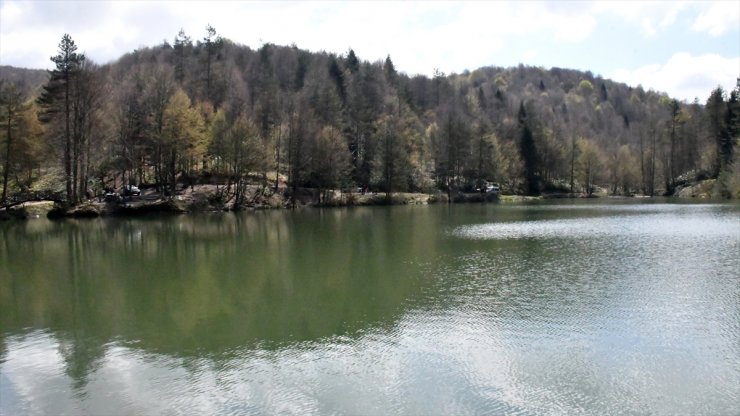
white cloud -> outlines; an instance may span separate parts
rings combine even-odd
[[[581,42],[587,39],[597,25],[596,19],[592,16],[584,14],[579,14],[572,16],[562,15],[551,18],[555,25],[552,28],[555,34],[556,40],[561,40],[571,42]]]
[[[63,33],[70,33],[82,51],[95,61],[105,63],[142,46],[153,46],[167,39],[170,43],[181,27],[195,40],[202,39],[206,24],[212,24],[221,35],[254,48],[265,42],[286,45],[293,43],[306,50],[345,53],[351,46],[362,59],[377,61],[390,54],[399,70],[412,74],[431,74],[435,67],[447,73],[494,64],[512,64],[523,58],[525,62],[546,54],[553,48],[561,48],[565,57],[576,44],[583,50],[605,47],[592,43],[594,33],[608,16],[617,16],[617,22],[607,30],[625,31],[636,30],[662,41],[661,33],[678,28],[688,30],[694,20],[689,13],[699,15],[692,28],[717,34],[737,26],[736,3],[612,2],[583,3],[577,2],[321,2],[267,3],[227,1],[221,2],[101,2],[21,2],[0,0],[0,64],[42,68],[51,68],[49,57],[56,53],[56,47]],[[720,27],[705,26],[720,13]],[[591,64],[591,70],[602,66],[601,62]],[[589,69],[589,64],[578,64],[580,68]],[[557,66],[569,66],[566,61]]]
[[[138,47],[158,44],[164,39],[172,40],[181,26],[195,40],[203,37],[205,24],[211,23],[223,36],[252,47],[259,47],[261,43],[292,44],[314,51],[324,50],[343,54],[352,46],[362,59],[379,60],[390,54],[400,69],[410,73],[430,74],[435,67],[449,73],[496,63],[496,55],[511,38],[542,34],[561,42],[576,43],[586,40],[598,24],[587,8],[547,3],[465,2],[298,2],[294,3],[214,2],[134,2],[116,1],[71,3],[5,2],[0,5],[0,61],[5,64],[50,68],[49,56],[53,55],[62,33],[70,33],[80,49],[96,62],[108,62]]]
[[[720,84],[726,91],[734,88],[740,67],[740,57],[726,58],[716,54],[705,54],[697,57],[685,52],[675,53],[667,62],[660,64],[650,64],[632,70],[626,69],[618,69],[608,76],[612,79],[635,86],[641,84],[646,88],[667,92],[671,96],[691,102],[695,97],[699,97],[700,102],[704,102],[712,90]]]
[[[697,17],[692,26],[692,30],[700,32],[706,32],[713,36],[719,36],[733,29],[737,29],[740,24],[740,3],[732,1],[726,1],[722,2],[715,2],[708,9],[704,11]]]
[[[646,35],[646,36],[650,37],[654,36],[657,32],[650,19],[645,17],[642,21],[642,26],[643,30]]]
[[[684,8],[686,4],[680,2],[678,3],[674,3],[672,8],[668,10],[664,17],[660,20],[659,27],[665,29],[673,25],[676,20],[678,13]]]
[[[539,51],[535,49],[531,49],[524,51],[522,54],[523,61],[521,62],[529,62],[531,61],[539,55]]]
[[[680,12],[684,10],[690,3],[682,1],[678,2],[656,1],[603,1],[593,3],[592,12],[598,15],[601,14],[613,15],[620,18],[625,22],[639,26],[646,38],[653,37],[660,31],[666,30],[674,24]]]
[[[90,2],[71,9],[60,2],[26,2],[18,3],[4,2],[0,8],[0,62],[4,64],[38,68],[51,68],[52,64],[49,58],[57,52],[57,46],[63,33],[69,33],[75,41],[79,52],[83,52],[97,62],[107,62],[115,59],[139,46],[157,44],[162,38],[153,41],[148,34],[159,34],[161,30],[170,28],[166,19],[151,25],[151,29],[145,29],[144,23],[135,18],[135,6],[129,3],[117,2],[100,3]],[[162,19],[162,15],[155,9],[150,9],[154,19]]]

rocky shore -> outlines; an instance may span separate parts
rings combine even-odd
[[[290,208],[295,207],[327,207],[424,204],[453,202],[458,203],[492,202],[511,203],[545,199],[572,198],[585,198],[584,194],[550,193],[535,197],[516,195],[499,195],[491,193],[457,193],[450,196],[443,193],[430,194],[422,193],[393,193],[389,198],[383,193],[344,192],[336,190],[321,190],[306,188],[298,188],[295,201],[291,199],[285,189],[275,192],[273,188],[252,185],[248,186],[243,197],[238,203],[234,197],[224,198],[223,188],[219,188],[214,185],[195,185],[173,197],[164,197],[150,190],[139,196],[123,198],[123,200],[106,202],[96,198],[69,208],[62,207],[52,201],[40,201],[28,202],[0,210],[0,220],[17,219],[30,219],[44,217],[55,219],[60,218],[91,218],[105,216],[133,216],[175,214],[190,212],[229,211]],[[682,186],[675,191],[674,197],[708,199],[712,197],[715,180],[710,179]],[[591,197],[606,196],[600,194]]]

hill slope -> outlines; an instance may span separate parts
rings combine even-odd
[[[396,71],[389,56],[384,62],[362,62],[351,49],[346,55],[307,52],[298,48],[266,44],[257,51],[214,36],[195,44],[182,34],[171,44],[136,50],[103,67],[85,66],[87,87],[79,91],[95,109],[84,122],[91,128],[80,140],[97,144],[78,156],[90,164],[88,171],[70,172],[73,177],[97,175],[103,183],[152,183],[171,190],[184,181],[224,181],[235,184],[234,193],[239,197],[239,185],[250,172],[280,172],[294,191],[300,186],[324,189],[361,187],[389,192],[442,190],[450,193],[480,188],[485,181],[499,181],[506,191],[516,193],[554,190],[590,193],[596,184],[616,193],[657,193],[670,190],[698,172],[716,176],[720,169],[717,135],[704,105],[680,103],[661,93],[635,88],[581,71],[558,68],[546,69],[521,65],[514,68],[487,67],[460,74],[411,77]],[[39,71],[4,69],[0,77],[25,78],[31,86],[45,82]],[[54,165],[53,160],[44,160],[41,165]],[[54,132],[51,122],[46,134]]]
[[[6,80],[7,82],[11,82],[19,86],[23,94],[27,96],[37,95],[40,91],[41,87],[48,81],[49,77],[48,71],[44,70],[20,68],[4,65],[0,65],[0,80]]]

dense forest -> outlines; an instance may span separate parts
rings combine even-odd
[[[740,130],[739,91],[708,90],[706,102],[683,103],[662,93],[610,81],[587,72],[558,68],[546,69],[521,65],[514,68],[486,67],[458,74],[409,75],[396,71],[390,56],[379,62],[362,61],[351,48],[346,54],[312,53],[295,47],[266,44],[255,50],[221,37],[208,25],[202,39],[194,40],[182,31],[172,41],[154,47],[138,49],[109,64],[99,66],[80,53],[70,35],[63,35],[51,72],[0,67],[0,168],[3,205],[34,192],[53,194],[70,206],[105,190],[131,184],[151,187],[164,196],[176,195],[184,187],[201,183],[219,184],[218,198],[243,202],[246,186],[251,183],[292,196],[300,188],[351,190],[364,189],[391,194],[397,192],[445,193],[473,192],[494,181],[506,193],[534,195],[551,192],[589,194],[599,188],[615,195],[672,195],[679,186],[703,179],[717,178],[714,196],[739,197],[738,168],[732,165]]]

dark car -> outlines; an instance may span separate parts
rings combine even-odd
[[[121,196],[117,193],[111,191],[107,191],[102,195],[101,200],[107,202],[120,202],[121,198]]]

